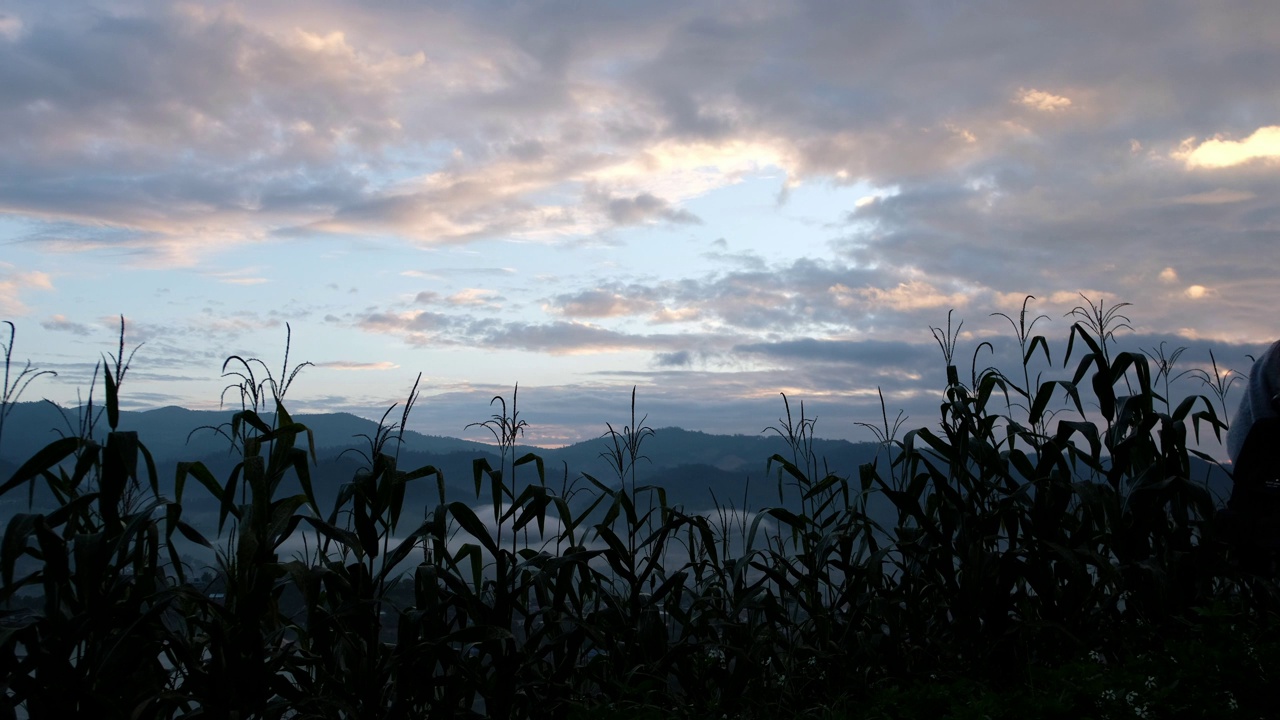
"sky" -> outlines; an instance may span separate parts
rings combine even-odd
[[[88,395],[95,362],[115,349],[123,315],[128,349],[140,344],[121,394],[125,407],[239,408],[222,363],[231,355],[260,358],[280,377],[288,326],[291,363],[309,361],[285,397],[293,412],[348,411],[376,419],[423,375],[411,429],[483,440],[490,398],[515,388],[529,444],[560,446],[630,423],[631,388],[648,426],[753,434],[778,424],[783,394],[818,419],[818,436],[872,439],[861,423],[904,412],[913,427],[936,423],[946,367],[931,328],[961,323],[956,362],[965,371],[994,363],[1020,374],[1012,328],[1026,297],[1052,352],[1033,361],[1032,374],[1062,378],[1073,307],[1100,302],[1125,314],[1115,342],[1131,351],[1185,348],[1176,371],[1211,369],[1210,355],[1238,377],[1276,336],[1280,278],[1280,4],[1264,1],[911,2],[851,1],[636,2],[43,2],[12,0],[0,6],[0,313],[15,325],[14,361],[58,372],[32,382],[25,397],[71,404]],[[1180,392],[1203,392],[1191,375]]]

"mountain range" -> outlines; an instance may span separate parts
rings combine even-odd
[[[663,487],[669,505],[682,506],[689,512],[706,512],[718,506],[755,510],[778,505],[796,507],[799,493],[782,486],[775,467],[767,469],[768,459],[776,454],[791,458],[789,445],[773,432],[759,435],[716,435],[671,427],[657,429],[643,441],[636,476],[637,483]],[[229,439],[215,428],[226,428],[233,413],[168,407],[145,411],[121,411],[119,429],[136,431],[155,460],[162,494],[172,498],[176,465],[183,461],[202,461],[219,480],[227,478],[240,457],[230,451]],[[339,490],[366,462],[370,438],[378,432],[377,423],[349,413],[296,415],[293,419],[313,431],[317,463],[311,468],[313,483],[322,508],[327,508]],[[500,449],[491,443],[405,431],[399,446],[388,445],[389,452],[398,450],[398,465],[402,470],[432,465],[443,474],[447,499],[481,507],[491,502],[487,485],[477,497],[473,463],[482,458],[495,468],[500,467]],[[81,408],[62,409],[48,402],[12,404],[0,442],[0,478],[8,479],[27,458],[59,436],[80,434]],[[613,443],[606,437],[553,449],[516,446],[516,457],[533,451],[543,459],[546,484],[558,490],[585,485],[584,473],[614,487],[621,481],[605,455]],[[846,478],[857,478],[859,466],[876,459],[877,444],[815,438],[812,448],[828,470]],[[216,526],[218,503],[204,489],[189,481],[183,500],[183,515],[199,527]],[[429,478],[409,485],[405,508],[432,508],[439,501],[437,482]],[[1229,493],[1230,481],[1220,469],[1193,458],[1193,477],[1205,478],[1211,492],[1221,499]],[[15,491],[0,499],[0,520],[28,509],[28,493]],[[519,488],[537,478],[533,463],[516,468],[513,485]],[[48,510],[54,500],[37,487],[33,508]],[[95,434],[101,439],[107,422],[100,417]],[[296,492],[296,486],[281,487],[281,492]]]
[[[792,455],[784,439],[775,435],[714,435],[672,427],[658,429],[643,440],[636,476],[637,483],[663,486],[669,503],[694,511],[710,510],[717,504],[756,509],[780,504],[777,471],[765,472],[768,459],[775,454]],[[224,434],[233,413],[166,407],[152,410],[120,413],[119,429],[136,431],[156,462],[162,492],[172,493],[175,468],[182,461],[202,461],[219,479],[226,478],[238,460]],[[317,463],[312,469],[313,482],[322,505],[366,463],[370,438],[378,432],[377,423],[348,413],[294,415],[294,419],[313,432]],[[398,447],[398,465],[402,470],[431,465],[443,473],[448,499],[477,505],[489,503],[487,486],[481,498],[476,497],[473,463],[482,458],[495,468],[500,467],[500,448],[490,443],[405,431]],[[38,449],[62,436],[78,434],[83,410],[39,402],[13,405],[0,440],[0,478],[7,478]],[[618,473],[604,456],[612,441],[604,437],[554,449],[516,445],[517,457],[533,451],[543,459],[547,484],[558,489],[563,485],[584,484],[585,473],[612,487],[619,483]],[[815,438],[812,449],[834,473],[856,478],[859,466],[875,458],[876,444]],[[216,503],[200,488],[189,482],[183,502],[185,513],[216,512]],[[409,488],[406,505],[430,505],[439,499],[435,481],[426,479]],[[0,516],[26,510],[27,493],[13,492],[0,500]],[[517,467],[514,481],[519,487],[537,478],[533,464]],[[104,416],[97,421],[96,436],[105,435]]]

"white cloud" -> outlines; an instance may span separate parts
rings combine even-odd
[[[1055,112],[1064,110],[1072,106],[1072,100],[1068,97],[1057,95],[1041,90],[1024,88],[1019,91],[1017,101],[1023,105],[1042,112]]]
[[[649,322],[653,324],[667,324],[691,322],[697,320],[702,316],[702,312],[698,308],[692,307],[676,308],[674,309],[665,307],[653,313],[650,318]]]
[[[498,301],[504,299],[494,291],[480,288],[467,288],[445,298],[443,302],[456,307],[483,307],[496,309],[500,307]]]
[[[1256,160],[1274,160],[1280,157],[1280,126],[1272,125],[1259,128],[1243,140],[1228,140],[1218,135],[1197,145],[1195,137],[1184,140],[1172,156],[1183,161],[1188,169],[1206,168],[1211,169],[1231,167]]]
[[[717,142],[666,140],[642,149],[638,153],[584,174],[584,179],[622,188],[644,189],[665,197],[685,200],[699,196],[715,188],[735,183],[748,176],[773,168],[785,170],[797,168],[796,154],[788,142],[743,139]]]

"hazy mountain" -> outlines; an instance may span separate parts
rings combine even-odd
[[[785,442],[777,436],[720,436],[674,428],[663,428],[644,438],[635,477],[640,484],[658,484],[667,489],[668,502],[694,509],[711,508],[714,499],[741,507],[744,497],[753,508],[778,503],[776,472],[766,479],[766,462],[775,453],[791,456]],[[232,413],[227,411],[193,411],[176,406],[140,412],[121,411],[119,428],[136,431],[156,461],[162,492],[172,493],[175,467],[179,461],[202,461],[217,478],[227,478],[238,460],[225,436]],[[294,420],[306,425],[313,433],[318,463],[311,470],[314,487],[323,506],[362,465],[378,426],[374,422],[345,413],[294,416]],[[502,467],[497,447],[484,443],[407,431],[398,450],[400,468],[432,466],[444,473],[448,498],[483,504],[489,501],[489,488],[476,500],[473,462],[482,458],[495,468]],[[42,402],[15,405],[0,443],[0,461],[8,466],[3,478],[42,447],[61,436],[78,433],[86,413],[78,408],[64,409]],[[609,438],[599,438],[556,449],[542,449],[517,445],[516,456],[532,451],[543,457],[546,483],[558,488],[564,482],[584,484],[583,472],[610,486],[618,485],[618,475],[604,455],[612,448]],[[872,457],[875,445],[833,440],[816,440],[813,449],[837,473],[855,477],[858,466]],[[406,501],[410,506],[439,500],[436,480],[427,479],[411,485]],[[200,488],[188,481],[183,503],[188,510],[216,509],[216,503]],[[518,488],[537,479],[534,464],[517,467],[515,477]],[[107,430],[105,417],[96,418],[95,435],[102,440]]]
[[[797,506],[799,495],[788,476],[779,480],[777,465],[766,471],[770,456],[792,457],[785,440],[772,433],[755,436],[709,434],[672,427],[659,429],[644,438],[636,468],[636,483],[662,486],[669,504],[695,513],[726,506],[756,510],[775,505]],[[147,411],[121,413],[120,429],[136,430],[156,461],[161,493],[173,498],[176,463],[200,460],[220,480],[228,478],[239,457],[231,452],[227,438],[212,428],[225,427],[233,413],[168,407]],[[344,413],[294,416],[314,433],[317,461],[309,470],[321,508],[330,506],[338,491],[365,463],[369,438],[378,430],[375,422]],[[481,458],[494,468],[503,467],[496,446],[473,441],[408,432],[397,452],[401,469],[433,466],[444,475],[447,499],[480,506],[491,502],[488,483],[477,498],[474,479],[474,462]],[[0,441],[0,478],[6,479],[37,450],[62,435],[76,433],[83,413],[78,409],[62,410],[48,403],[24,403],[14,406]],[[584,473],[613,488],[620,480],[606,455],[614,448],[611,438],[603,437],[556,449],[542,449],[516,445],[516,457],[532,451],[543,457],[546,483],[555,488],[588,485]],[[818,439],[812,449],[830,471],[847,478],[858,478],[858,468],[875,457],[875,444]],[[199,484],[189,480],[182,501],[187,516],[205,528],[216,523],[218,504]],[[406,491],[405,511],[416,515],[440,501],[437,479],[427,478],[411,484]],[[1220,498],[1229,493],[1230,481],[1221,470],[1193,458],[1193,476],[1208,481],[1211,492]],[[15,491],[0,499],[0,518],[26,510],[27,491]],[[535,465],[527,464],[515,469],[516,492],[537,479]],[[38,486],[35,498],[37,508],[52,501]],[[97,420],[96,433],[100,440],[106,434],[106,417]],[[301,491],[291,478],[279,492],[290,493]],[[588,502],[586,494],[578,493],[575,505]]]
[[[230,411],[196,411],[174,406],[144,411],[121,411],[119,429],[136,431],[153,454],[167,456],[205,454],[227,449],[227,440],[214,429],[228,428],[234,413]],[[0,453],[0,458],[28,457],[34,450],[63,435],[77,434],[87,413],[80,408],[60,408],[46,401],[15,404],[5,427]],[[314,433],[316,447],[353,447],[367,444],[359,435],[373,435],[378,427],[375,422],[346,413],[296,415],[295,420],[306,424]],[[483,443],[446,437],[430,436],[410,431],[405,433],[405,448],[422,452],[446,452],[482,450],[490,446]],[[95,407],[93,412],[96,434],[100,436],[108,430],[105,414]],[[273,422],[273,412],[262,415],[267,423]]]

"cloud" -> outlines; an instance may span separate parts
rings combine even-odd
[[[631,288],[621,291],[597,288],[553,297],[547,302],[546,308],[549,312],[566,317],[577,318],[604,318],[643,314],[650,311],[654,304],[650,298],[629,294],[636,293],[637,288]],[[640,294],[648,294],[648,289],[641,289]]]
[[[1037,7],[1018,8],[996,17],[971,9],[941,18],[909,8],[887,9],[856,4],[837,12],[765,1],[750,11],[714,14],[672,3],[571,13],[544,6],[497,20],[482,8],[399,8],[380,12],[332,2],[301,16],[271,2],[233,10],[186,7],[129,16],[114,11],[65,17],[53,9],[22,16],[22,32],[0,50],[0,86],[6,88],[4,156],[11,159],[0,193],[2,211],[74,225],[91,238],[68,238],[66,248],[133,249],[140,263],[192,264],[204,253],[282,235],[389,235],[416,244],[458,244],[499,236],[556,242],[646,223],[697,223],[687,201],[752,178],[775,174],[784,189],[812,182],[904,184],[908,195],[983,182],[956,237],[977,223],[998,228],[1008,206],[1021,206],[1024,224],[1052,197],[1083,216],[1109,199],[1116,215],[1139,210],[1131,201],[1141,190],[1106,194],[1141,169],[1107,161],[1115,148],[1177,146],[1178,139],[1224,125],[1214,109],[1250,105],[1250,116],[1267,117],[1276,80],[1239,58],[1268,56],[1265,10],[1213,16],[1223,35],[1189,32],[1205,25],[1206,8],[1160,9],[1161,23],[1145,26],[1119,10],[1045,18]],[[1236,155],[1266,156],[1269,126],[1253,131]],[[1023,107],[1057,117],[1051,125],[1028,127]],[[1163,197],[1191,198],[1200,191],[1169,186]],[[1208,144],[1188,150],[1188,163],[1213,154]],[[996,214],[988,224],[974,221],[987,200]],[[996,43],[1007,49],[999,56],[972,51]],[[945,22],[947,42],[921,43],[939,32]]]
[[[12,264],[0,261],[0,313],[7,316],[16,316],[28,314],[29,309],[20,298],[20,293],[31,289],[51,291],[54,289],[50,275],[40,271],[29,271],[19,270]]]
[[[378,371],[399,369],[401,365],[389,361],[367,362],[361,362],[340,360],[314,363],[317,368],[329,369],[343,371]]]
[[[141,248],[172,243],[191,253],[212,236],[261,238],[264,230],[325,209],[361,182],[338,164],[353,150],[375,150],[398,135],[390,100],[397,80],[420,65],[420,57],[368,52],[352,47],[339,32],[320,36],[300,30],[277,32],[259,27],[231,12],[207,12],[186,7],[148,15],[90,14],[60,19],[52,9],[10,43],[0,44],[0,85],[6,96],[4,153],[8,159],[7,178],[0,183],[0,211],[124,231],[142,241]]]
[[[937,347],[931,348],[925,343],[910,343],[899,341],[864,340],[850,341],[804,338],[770,343],[756,343],[740,345],[734,348],[736,352],[756,354],[778,359],[800,360],[806,363],[832,363],[858,366],[878,374],[887,373],[907,373],[915,378],[932,364],[936,364]]]
[[[642,193],[633,197],[611,198],[604,201],[605,209],[609,218],[615,225],[622,226],[641,224],[654,219],[662,219],[669,222],[685,224],[701,224],[701,219],[685,210],[671,208],[669,203],[648,193]]]
[[[468,274],[477,274],[485,276],[506,275],[516,275],[517,269],[510,267],[451,267],[441,271],[408,270],[400,272],[401,276],[437,280],[441,280],[447,277]]]
[[[303,11],[277,0],[234,5],[93,3],[83,8],[19,0],[0,20],[0,212],[11,247],[69,265],[226,268],[287,243],[309,261],[316,246],[375,243],[390,267],[373,281],[317,276],[316,287],[361,283],[361,306],[342,307],[335,293],[312,310],[328,332],[377,332],[413,345],[527,353],[610,355],[646,363],[646,377],[697,376],[672,403],[715,388],[739,398],[793,384],[855,397],[867,390],[830,372],[865,339],[931,347],[927,328],[956,306],[977,338],[996,331],[976,321],[991,312],[1015,313],[1024,292],[1061,328],[1061,315],[1088,295],[1133,301],[1140,331],[1244,343],[1272,333],[1280,194],[1280,92],[1273,4],[1165,3],[1149,0],[1077,11],[1024,2],[1000,9],[856,1],[838,6],[766,0],[725,8],[673,2],[499,7],[491,2],[380,6],[321,0]],[[204,318],[155,321],[156,331],[237,340],[285,316],[232,314],[233,303]],[[33,278],[0,266],[0,310],[50,317]],[[261,292],[282,292],[289,273],[263,259],[261,267],[222,274],[220,282],[276,281]],[[618,251],[607,258],[577,254],[607,241]]]
[[[649,323],[654,324],[661,324],[684,323],[696,321],[702,317],[702,311],[695,307],[672,308],[664,307],[652,313],[649,319]]]
[[[456,307],[480,307],[494,309],[500,309],[500,302],[506,299],[494,291],[478,288],[467,288],[445,298],[444,303]],[[421,302],[422,293],[421,292],[418,297]]]
[[[356,327],[367,332],[398,334],[406,334],[411,343],[424,343],[431,334],[456,327],[458,321],[453,317],[439,313],[423,311],[410,311],[406,312],[374,312],[361,315],[355,321]]]
[[[853,289],[838,283],[828,289],[837,305],[848,308],[862,302],[873,308],[885,308],[905,311],[955,307],[967,305],[970,298],[963,293],[946,294],[927,282],[916,280],[900,283],[892,288],[868,287]]]
[[[1257,197],[1256,193],[1250,191],[1232,190],[1224,188],[1218,188],[1213,190],[1185,195],[1176,198],[1172,201],[1180,204],[1203,205],[1212,205],[1242,202],[1251,200]]]
[[[1197,145],[1195,138],[1186,139],[1174,154],[1175,158],[1183,160],[1188,169],[1216,169],[1234,166],[1257,160],[1274,160],[1280,157],[1280,126],[1271,125],[1259,128],[1242,141],[1228,140],[1218,135]]]
[[[1069,108],[1073,105],[1071,99],[1040,90],[1023,88],[1019,91],[1017,101],[1023,105],[1042,112],[1058,112]]]
[[[23,28],[23,23],[20,18],[12,15],[4,14],[0,14],[0,38],[10,41],[16,41],[22,32]]]
[[[92,334],[91,328],[83,324],[70,321],[65,315],[60,314],[56,314],[39,324],[46,329],[57,332],[65,332],[80,336],[88,336]]]
[[[713,338],[672,335],[643,335],[624,333],[584,322],[557,322],[536,324],[516,322],[495,325],[477,336],[478,342],[489,347],[544,352],[554,355],[569,355],[620,352],[630,350],[643,350],[666,349],[683,346],[693,343],[711,343]]]
[[[675,352],[656,353],[654,357],[654,363],[660,367],[684,367],[691,366],[693,361],[693,355],[688,351],[679,351]]]

